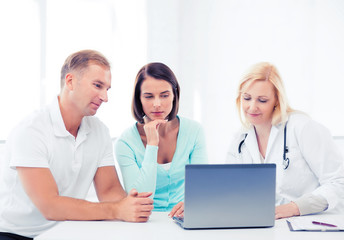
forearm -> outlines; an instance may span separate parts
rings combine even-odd
[[[153,208],[153,199],[148,198],[152,193],[139,193],[135,190],[132,190],[127,197],[117,202],[108,202],[94,203],[83,200],[59,196],[52,198],[45,199],[44,204],[41,203],[39,208],[45,217],[49,220],[61,221],[68,220],[119,220],[133,222],[147,222]]]
[[[98,198],[99,202],[115,202],[119,201],[127,196],[127,194],[122,187],[118,188],[113,188],[106,191],[106,193],[99,194],[97,193]]]
[[[155,192],[156,183],[157,169],[157,160],[158,146],[151,146],[147,145],[146,147],[144,159],[143,159],[141,168],[132,160],[133,163],[129,165],[121,165],[121,168],[125,187],[127,192],[128,192],[133,188],[137,189],[140,192]]]
[[[45,201],[45,203],[41,203],[39,208],[44,217],[49,220],[59,221],[70,220],[104,220],[117,219],[118,208],[118,204],[113,202],[107,202],[95,203],[84,200],[61,196],[57,196]]]

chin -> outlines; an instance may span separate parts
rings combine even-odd
[[[163,120],[167,118],[161,117],[154,117],[150,119],[153,121],[154,120]]]
[[[91,111],[85,114],[85,116],[94,116],[97,112],[98,111],[94,110],[92,111]]]
[[[251,123],[250,124],[254,125],[258,125],[262,124],[262,121],[261,121],[257,119],[248,118],[247,120]]]

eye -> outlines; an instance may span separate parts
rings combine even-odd
[[[100,84],[96,83],[94,84],[96,88],[101,88],[103,86]]]
[[[243,98],[246,102],[247,101],[251,100],[251,97],[245,96],[243,96]]]
[[[146,95],[145,94],[144,98],[148,99],[152,98],[152,96]]]
[[[169,96],[169,94],[165,94],[160,96],[163,98],[168,98]]]
[[[263,99],[259,99],[259,102],[264,103],[265,103],[269,100]]]

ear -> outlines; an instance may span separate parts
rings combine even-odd
[[[67,73],[65,77],[65,88],[66,86],[69,90],[73,90],[73,85],[74,87],[73,83],[74,75],[71,73]]]

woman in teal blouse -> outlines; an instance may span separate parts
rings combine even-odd
[[[134,188],[140,192],[153,192],[154,208],[155,211],[171,211],[170,216],[183,216],[184,181],[185,169],[185,164],[203,163],[207,163],[207,158],[204,134],[200,124],[192,120],[177,116],[179,104],[179,96],[180,88],[174,73],[165,65],[161,63],[151,63],[142,67],[138,73],[136,78],[132,103],[132,111],[137,123],[125,131],[117,141],[115,145],[115,153],[121,169],[124,185],[127,192]]]

